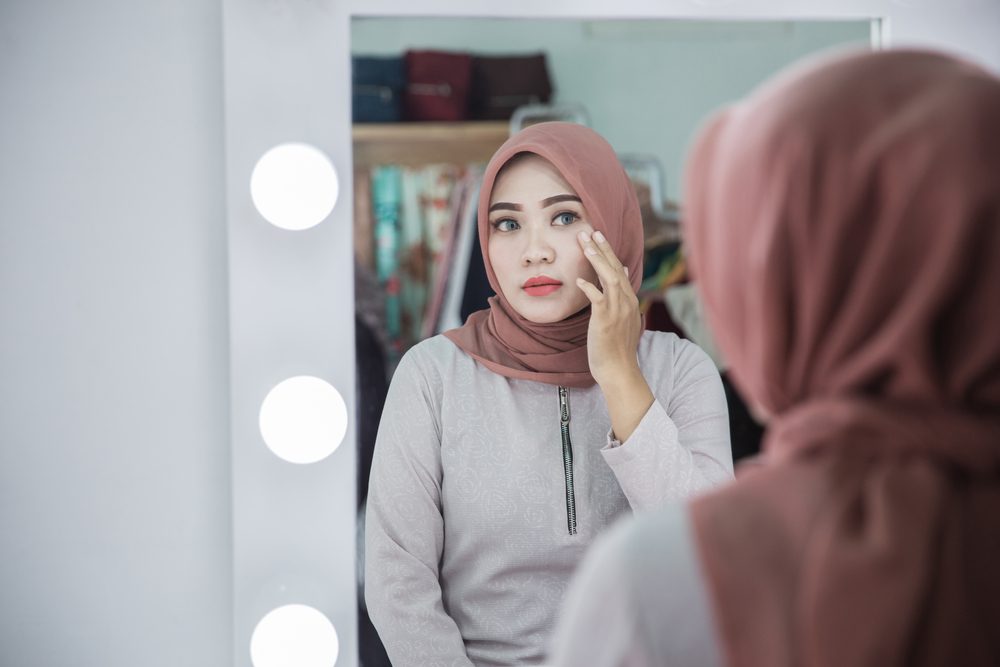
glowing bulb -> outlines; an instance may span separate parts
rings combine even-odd
[[[303,230],[315,226],[326,218],[334,208],[339,194],[339,184],[335,169],[324,153],[311,145],[299,143],[285,143],[268,150],[258,161],[251,176],[250,189],[253,202],[258,211],[267,221],[280,228],[291,230]]]
[[[272,610],[259,621],[252,634],[250,645],[251,660],[254,667],[334,667],[338,656],[339,642],[335,628],[323,613],[312,607],[300,604],[290,604]]]
[[[289,462],[303,464],[318,462],[333,453],[343,440],[347,427],[347,410],[343,398],[333,386],[321,379],[309,376],[298,376],[282,381],[271,390],[262,403],[259,416],[259,427],[266,445],[279,457]]]

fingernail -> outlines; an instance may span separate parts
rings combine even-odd
[[[605,238],[601,232],[600,231],[596,231],[593,233],[593,237],[599,242],[605,242]]]
[[[593,255],[597,254],[597,252],[595,248],[591,246],[587,246],[584,250],[585,254],[589,255]]]
[[[586,232],[582,231],[578,233],[578,237],[583,241],[585,242],[590,240],[588,235]]]

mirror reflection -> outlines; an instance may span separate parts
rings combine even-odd
[[[620,516],[713,488],[731,477],[733,463],[757,452],[761,431],[726,376],[726,362],[716,350],[688,274],[681,228],[681,169],[693,135],[714,109],[740,98],[772,73],[805,55],[843,45],[871,45],[868,22],[549,21],[458,19],[357,19],[352,23],[356,312],[359,414],[359,544],[365,577],[359,622],[362,664],[522,664],[540,664],[569,578],[590,542]]]

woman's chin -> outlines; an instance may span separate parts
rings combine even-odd
[[[550,324],[559,322],[573,317],[589,308],[589,303],[576,310],[569,308],[562,308],[558,309],[548,308],[517,308],[516,310],[521,317],[535,324]]]

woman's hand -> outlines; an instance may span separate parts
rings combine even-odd
[[[595,270],[600,284],[600,288],[581,278],[577,280],[577,284],[590,300],[592,308],[588,334],[588,354],[591,373],[600,385],[619,383],[629,377],[639,373],[636,351],[642,331],[638,299],[630,283],[627,270],[621,263],[601,232],[579,232],[578,239],[584,254]]]
[[[604,393],[614,433],[624,443],[653,403],[653,395],[641,372],[637,357],[637,349],[642,330],[638,299],[630,283],[627,268],[623,266],[602,234],[581,232],[577,237],[584,253],[596,272],[602,289],[581,278],[577,279],[577,284],[590,300],[592,309],[588,333],[588,359],[591,373]]]

